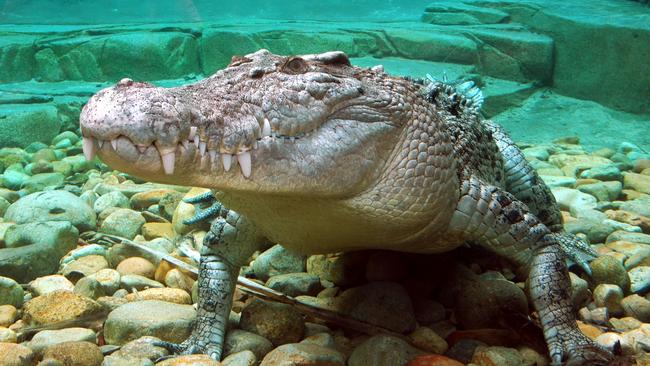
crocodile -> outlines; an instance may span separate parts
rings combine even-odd
[[[479,110],[483,96],[472,84],[389,76],[381,66],[369,68],[354,67],[343,51],[297,56],[280,56],[263,49],[245,56],[233,56],[230,65],[205,79],[186,86],[164,88],[126,78],[92,96],[79,116],[84,150],[88,160],[97,155],[111,167],[149,181],[210,188],[214,194],[203,195],[193,202],[215,199],[213,206],[197,214],[197,218],[214,218],[203,246],[199,265],[197,319],[191,336],[181,344],[165,344],[181,354],[204,353],[217,360],[221,358],[225,329],[238,272],[255,251],[274,243],[307,254],[376,249],[416,253],[442,253],[469,242],[501,255],[527,271],[531,295],[553,363],[607,365],[613,356],[579,332],[570,298],[570,283],[565,258],[585,258],[575,253],[594,254],[586,243],[563,231],[560,212],[551,193],[507,134],[496,124],[481,117]]]

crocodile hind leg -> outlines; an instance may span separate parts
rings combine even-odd
[[[220,360],[225,336],[227,322],[231,308],[233,295],[240,267],[245,264],[255,250],[259,249],[264,240],[253,224],[243,216],[231,210],[220,207],[217,218],[212,222],[210,232],[206,235],[199,266],[197,316],[191,336],[180,344],[165,342],[156,343],[178,354],[194,354],[199,353],[208,354],[212,359]]]
[[[534,306],[538,313],[553,364],[561,364],[563,359],[568,359],[570,365],[608,365],[612,355],[598,346],[581,333],[577,327],[570,295],[570,282],[560,241],[572,239],[560,233],[554,233],[534,215],[530,211],[526,205],[516,199],[513,195],[498,188],[487,184],[474,176],[462,182],[459,202],[451,220],[450,229],[456,233],[510,259],[520,265],[528,265],[529,271],[530,293]]]

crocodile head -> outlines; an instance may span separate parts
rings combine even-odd
[[[209,187],[224,191],[251,191],[279,194],[285,193],[330,196],[348,196],[366,189],[381,175],[395,148],[406,121],[411,119],[410,105],[419,97],[415,90],[419,87],[408,80],[389,77],[380,68],[366,69],[351,66],[348,57],[342,52],[285,57],[261,50],[243,57],[235,57],[227,68],[195,84],[173,88],[163,88],[123,78],[116,86],[102,90],[92,97],[82,111],[80,120],[85,154],[90,158],[96,153],[111,167],[151,181]]]

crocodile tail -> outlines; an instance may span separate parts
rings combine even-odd
[[[417,81],[423,85],[422,94],[428,101],[445,108],[455,115],[474,115],[478,116],[484,100],[483,93],[473,81],[459,80],[448,82],[444,76],[442,80],[433,78],[431,75],[427,74],[426,79],[421,79]]]

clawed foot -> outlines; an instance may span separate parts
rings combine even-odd
[[[219,345],[210,343],[205,341],[201,342],[198,337],[191,335],[188,339],[181,343],[175,343],[163,341],[153,342],[154,346],[161,347],[167,349],[172,355],[162,357],[155,362],[159,362],[165,359],[173,358],[177,355],[206,354],[211,358],[219,362],[221,355],[221,348]]]
[[[554,341],[549,343],[549,349],[552,359],[551,366],[607,366],[611,365],[615,358],[613,354],[598,345],[586,337],[576,329],[577,334],[567,337],[562,340]],[[566,363],[562,362],[563,358],[567,359]]]
[[[578,265],[591,277],[591,270],[589,266],[589,261],[596,259],[598,255],[590,245],[583,240],[576,236],[568,233],[556,233],[551,235],[555,236],[555,237],[566,257]]]
[[[195,213],[193,217],[183,222],[186,225],[191,225],[197,223],[201,221],[209,220],[218,215],[223,207],[220,202],[219,203],[214,195],[211,191],[194,197],[183,200],[187,203],[195,205]]]

